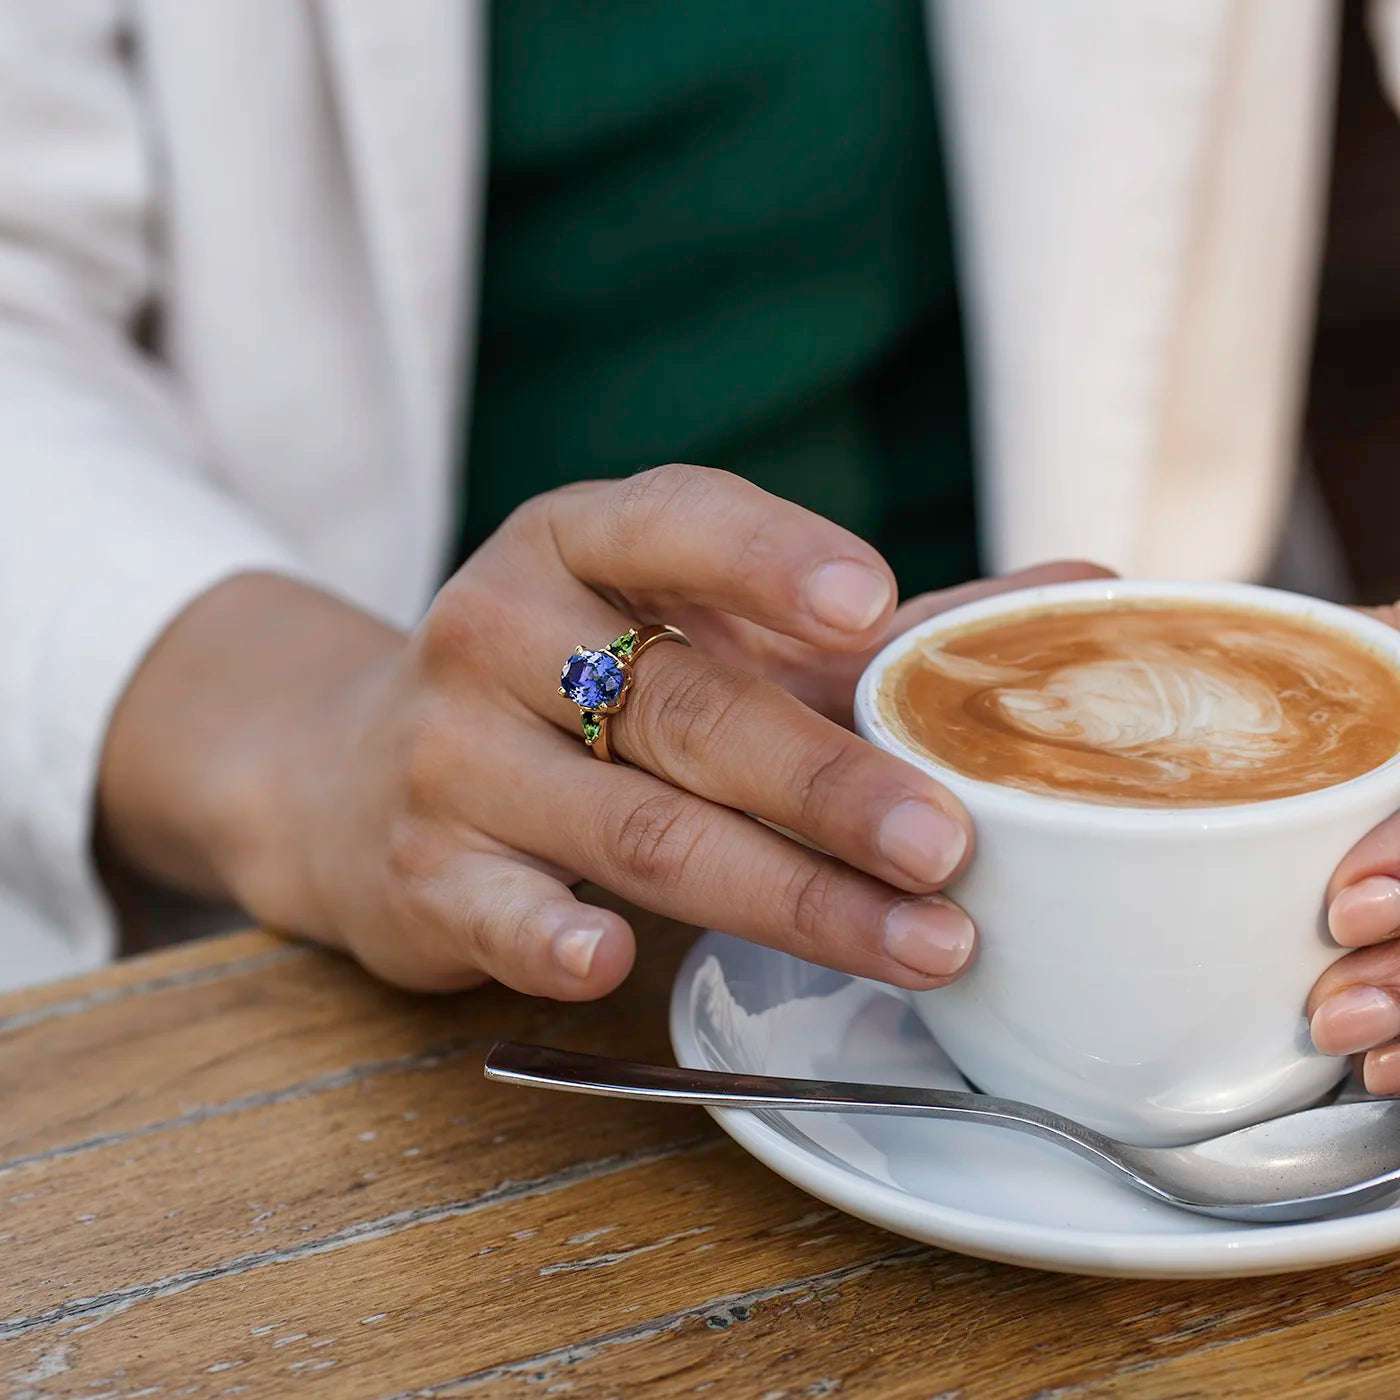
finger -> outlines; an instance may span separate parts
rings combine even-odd
[[[1400,928],[1400,813],[1383,822],[1359,841],[1339,864],[1328,886],[1328,923],[1334,938],[1345,946],[1362,946],[1393,936]]]
[[[669,465],[621,481],[554,493],[544,499],[550,530],[566,565],[574,575],[595,588],[679,595],[689,603],[710,605],[828,649],[851,650],[869,646],[893,612],[897,592],[892,572],[876,550],[842,527],[729,473],[695,466]]]
[[[778,685],[721,663],[691,649],[657,646],[640,658],[628,706],[611,720],[610,739],[620,756],[694,794],[787,828],[815,846],[901,889],[928,893],[949,880],[964,864],[972,848],[972,823],[957,798],[916,767],[880,749],[810,709]]]
[[[618,756],[702,798],[773,822],[854,866],[906,891],[926,893],[938,888],[962,869],[972,850],[973,826],[960,802],[932,778],[813,711],[776,684],[721,663],[697,650],[661,642],[638,657],[626,706],[609,720],[609,743]],[[579,604],[594,620],[577,624],[590,636],[623,627],[622,617],[597,598]],[[577,734],[577,709],[552,693],[540,707],[542,686],[532,685],[537,705],[570,734]],[[564,626],[543,619],[538,627],[563,652]]]
[[[411,890],[414,935],[411,962],[403,969],[372,968],[400,983],[426,990],[447,990],[481,981],[481,973],[524,993],[569,1001],[594,999],[612,990],[626,977],[635,956],[635,939],[627,922],[613,911],[584,904],[559,879],[507,856],[468,854],[450,862]],[[398,949],[379,955],[393,959]]]
[[[1400,944],[1384,943],[1348,954],[1328,968],[1313,987],[1307,1006],[1312,1037],[1317,1048],[1325,1054],[1338,1055],[1362,1052],[1400,1037]]]
[[[1328,924],[1333,937],[1341,946],[1359,948],[1394,938],[1400,930],[1400,880],[1387,875],[1370,875],[1340,890],[1328,908]]]
[[[971,602],[1009,592],[1058,583],[1115,578],[1114,571],[1087,561],[1064,560],[1046,562],[1000,575],[917,596],[902,605],[895,614],[888,632],[890,638],[929,618]]]
[[[584,904],[559,880],[507,858],[489,857],[462,864],[453,877],[460,905],[458,928],[467,945],[494,979],[523,992],[569,1001],[593,999],[614,989],[629,973],[635,956],[635,939],[627,922],[613,911]]]
[[[1367,1092],[1380,1096],[1394,1096],[1400,1093],[1400,1040],[1396,1040],[1371,1050],[1365,1055],[1362,1066],[1362,1079]]]
[[[853,690],[861,672],[877,649],[917,624],[959,606],[1002,593],[1056,583],[1116,577],[1111,571],[1090,563],[1078,561],[1056,561],[918,596],[899,606],[885,632],[867,654],[838,658],[810,651],[798,666],[788,666],[789,684],[815,710],[849,724]]]
[[[503,805],[499,820],[512,843],[579,873],[644,907],[690,923],[710,925],[838,970],[912,988],[942,986],[966,966],[976,937],[968,917],[942,896],[912,897],[833,858],[789,840],[752,819],[679,790],[633,767],[601,764],[561,735],[550,736],[559,753],[545,761],[543,748],[519,779],[517,801]]]
[[[1400,631],[1400,602],[1375,606],[1361,607],[1357,610],[1395,629]]]

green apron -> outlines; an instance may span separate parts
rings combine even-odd
[[[475,386],[458,559],[467,556],[521,500],[573,480],[621,476],[669,460],[724,467],[848,526],[886,554],[906,594],[961,580],[978,572],[967,395],[947,199],[940,162],[922,5],[916,0],[589,0],[510,0],[492,9],[490,167]]]

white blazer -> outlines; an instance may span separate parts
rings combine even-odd
[[[0,984],[39,979],[97,963],[112,951],[111,919],[89,858],[93,783],[108,714],[135,666],[166,623],[200,592],[239,569],[277,568],[308,576],[405,625],[420,616],[444,565],[484,193],[484,14],[482,0],[17,0],[0,8]],[[1258,571],[1269,551],[1293,458],[1324,182],[1335,9],[1329,0],[934,0],[968,312],[988,554],[999,568],[1050,555],[1089,555],[1133,573],[1237,577]]]

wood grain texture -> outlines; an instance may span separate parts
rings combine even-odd
[[[481,1079],[481,1058],[504,1035],[649,1058],[666,1057],[665,1001],[688,932],[639,915],[643,959],[627,988],[601,1004],[562,1007],[491,988],[454,998],[413,998],[380,986],[340,959],[257,933],[169,951],[82,980],[0,1001],[0,1396],[485,1396],[817,1396],[833,1394],[1002,1400],[1080,1396],[1393,1397],[1400,1392],[1400,1259],[1300,1276],[1196,1284],[1081,1279],[1008,1268],[913,1245],[820,1205],[747,1158],[700,1113],[507,1089]]]

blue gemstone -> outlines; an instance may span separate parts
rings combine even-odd
[[[584,710],[601,710],[613,704],[621,692],[624,680],[623,670],[617,659],[605,652],[585,650],[570,657],[561,671],[561,685],[569,699]]]

